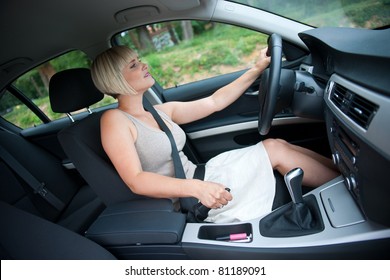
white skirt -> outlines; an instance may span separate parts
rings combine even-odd
[[[258,144],[240,149],[225,152],[209,160],[206,164],[204,180],[219,183],[231,189],[233,200],[221,209],[214,209],[210,210],[208,218],[204,221],[218,223],[226,223],[243,221],[261,217],[271,212],[273,202],[275,194],[275,179],[270,161],[267,153],[261,141]]]

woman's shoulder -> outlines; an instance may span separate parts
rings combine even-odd
[[[111,120],[111,119],[118,120],[125,120],[131,118],[131,115],[117,108],[113,108],[115,109],[110,109],[105,111],[102,115],[102,119]]]
[[[114,134],[118,132],[123,131],[126,127],[130,130],[132,134],[134,139],[136,139],[137,135],[136,128],[132,120],[130,119],[128,114],[118,109],[111,109],[104,112],[101,118],[100,124],[102,133],[106,132],[110,134]]]
[[[109,109],[102,114],[101,121],[100,121],[102,128],[106,125],[111,126],[125,126],[132,125],[132,121],[130,120],[129,115],[122,111],[118,109]]]

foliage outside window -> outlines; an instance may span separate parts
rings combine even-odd
[[[7,90],[2,94],[0,96],[0,115],[8,121],[22,128],[28,127],[42,123],[42,121],[23,103],[8,91]]]
[[[280,15],[316,27],[332,26],[337,27],[353,27],[374,29],[380,27],[386,26],[390,24],[390,0],[304,0],[296,0],[292,1],[280,0],[267,0],[263,1],[255,0],[228,0],[232,2],[236,2],[254,7]]]
[[[126,45],[137,50],[142,60],[148,63],[150,72],[162,87],[168,88],[244,69],[252,66],[261,48],[266,47],[267,35],[247,29],[226,24],[197,21],[174,21],[144,26],[121,33],[114,38],[119,45]]]

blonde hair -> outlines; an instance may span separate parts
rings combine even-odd
[[[122,73],[123,68],[132,60],[138,57],[138,54],[133,50],[127,47],[123,46],[115,46],[105,51],[96,57],[91,66],[91,73],[92,79],[96,87],[102,92],[115,98],[121,94],[126,95],[133,94],[137,94],[133,87],[130,86],[123,76]]]

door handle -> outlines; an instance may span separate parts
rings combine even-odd
[[[245,95],[250,96],[258,96],[259,95],[259,91],[258,90],[256,91],[249,91],[245,92]]]

